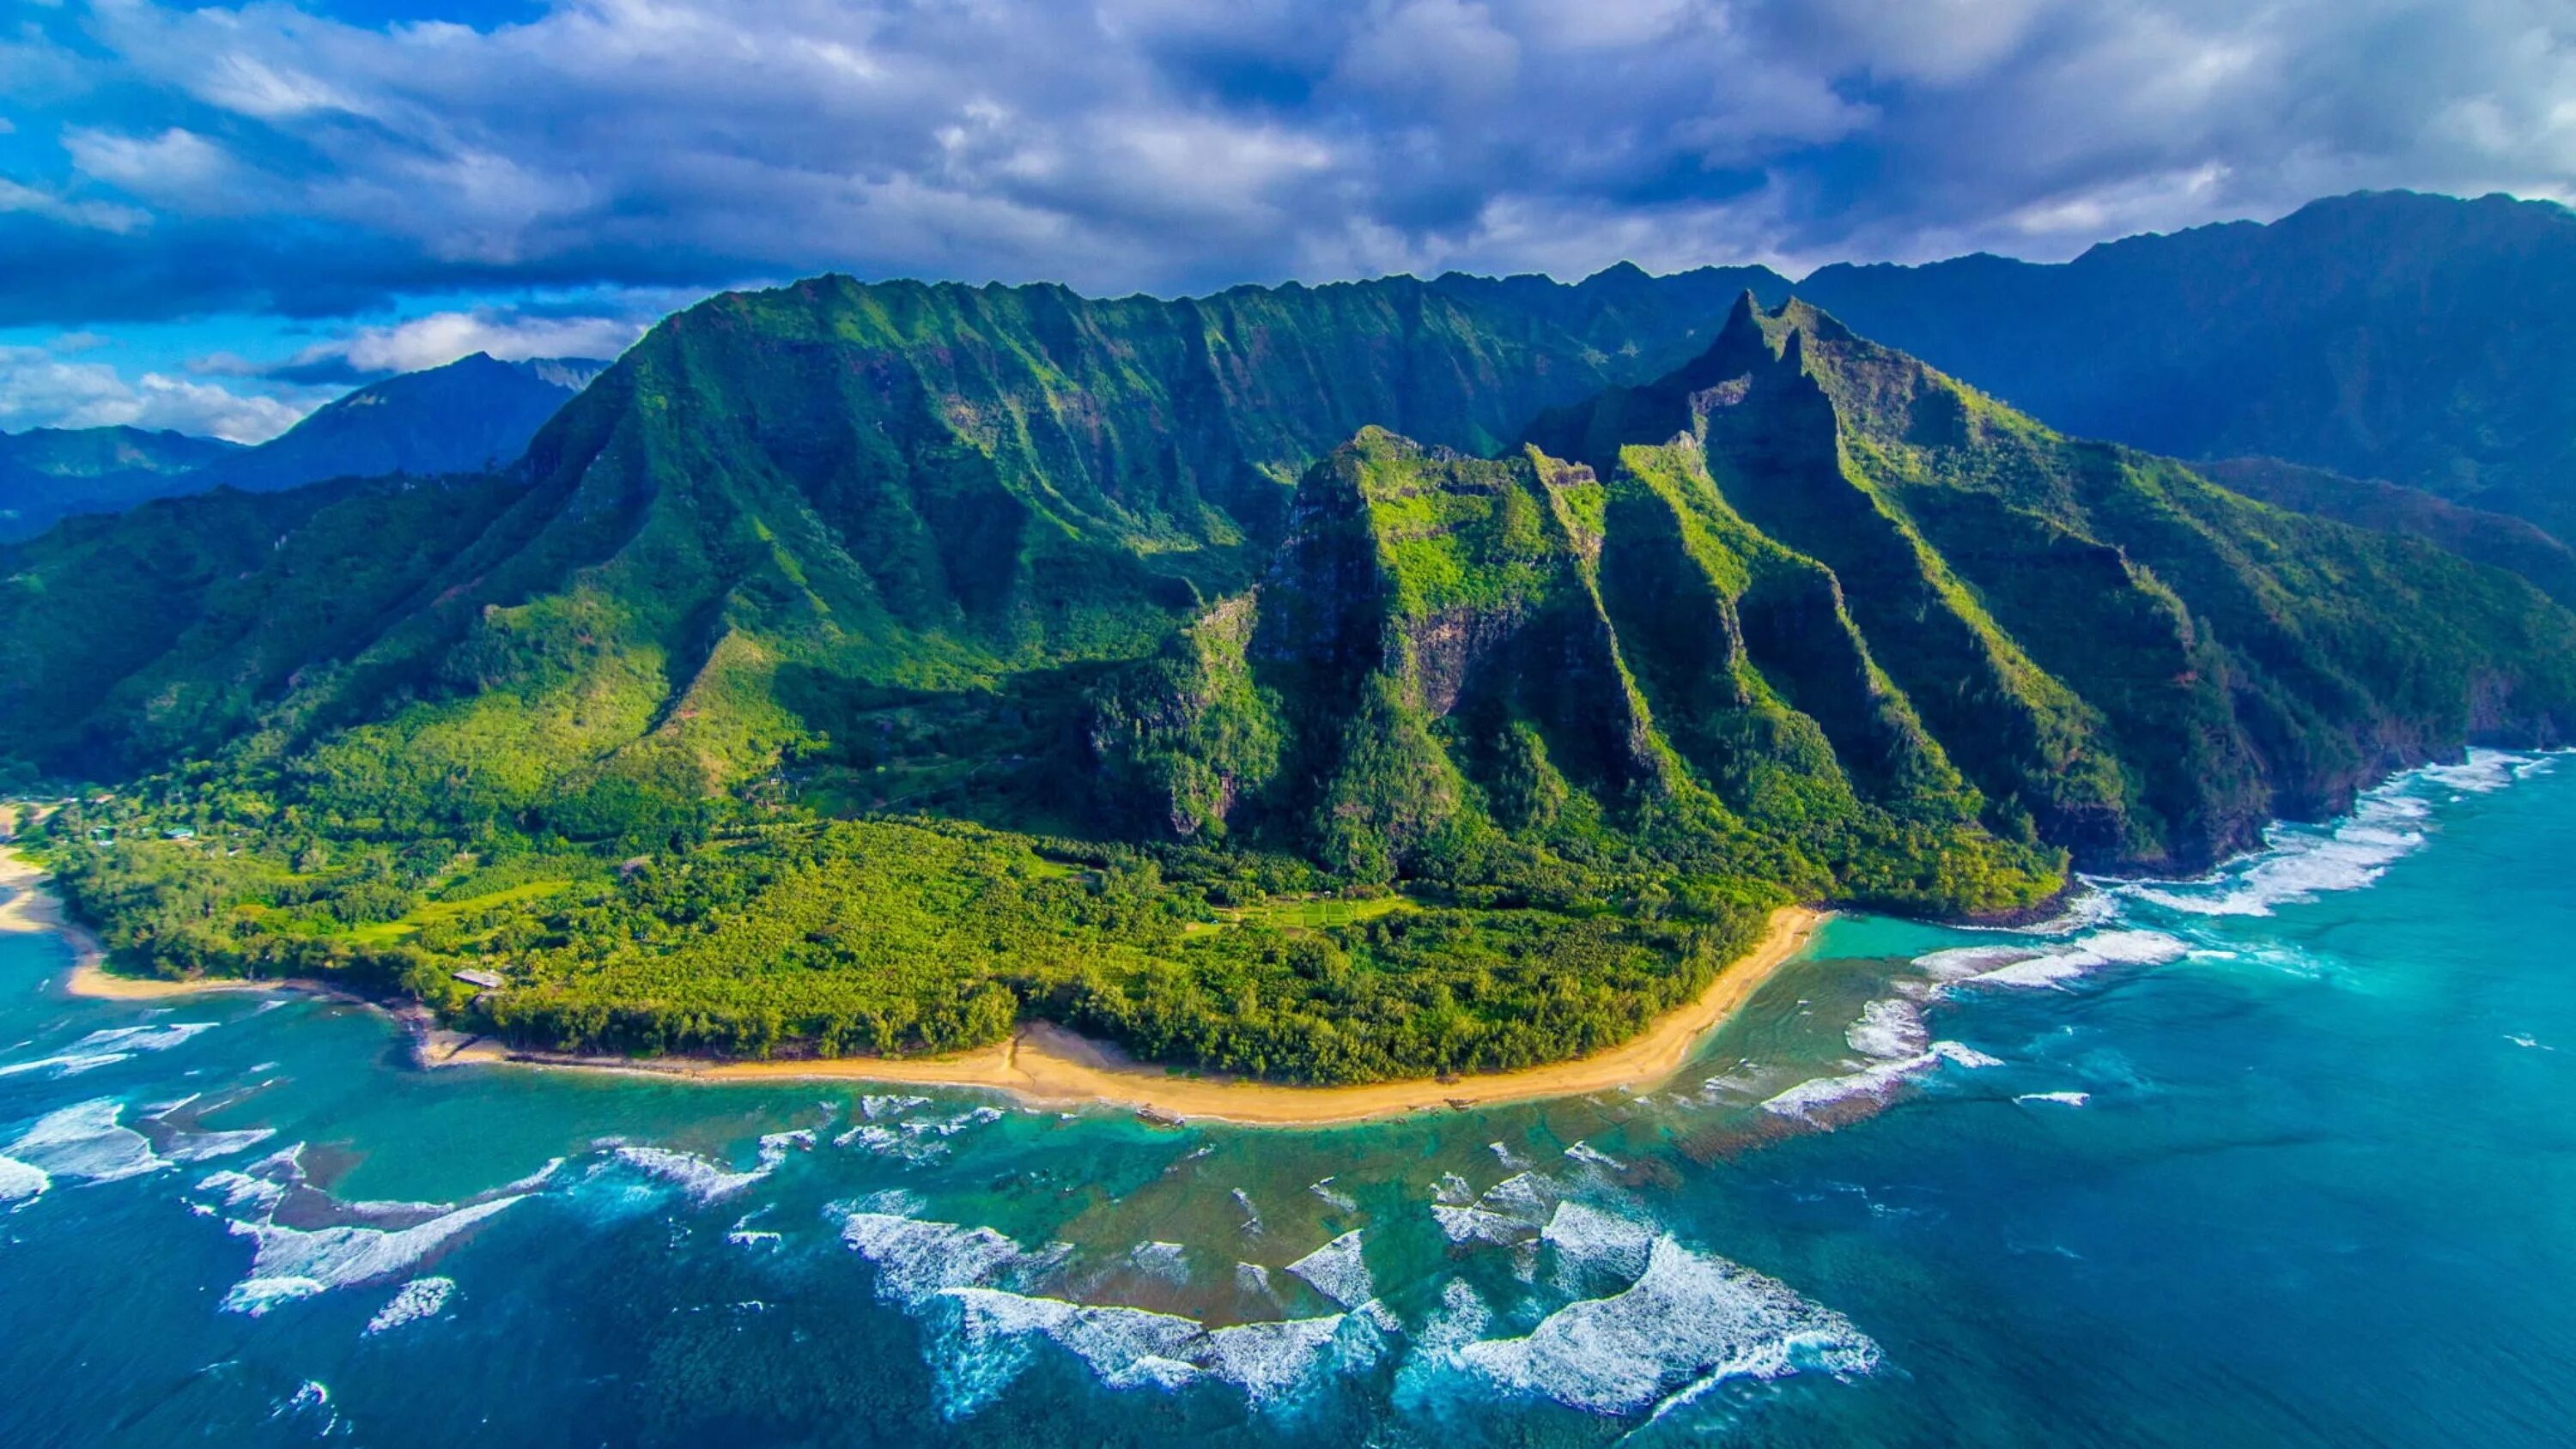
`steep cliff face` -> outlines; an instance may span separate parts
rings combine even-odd
[[[1290,852],[1355,882],[1421,877],[1476,891],[1687,876],[1949,909],[2006,909],[2046,890],[2059,849],[2087,868],[2183,870],[2251,841],[2270,814],[2331,811],[2376,772],[2481,738],[2534,743],[2568,735],[2576,622],[2520,581],[2414,543],[2272,511],[2154,456],[2070,440],[1799,302],[1768,311],[1748,295],[1690,357],[1637,385],[1590,386],[1640,355],[1602,352],[1586,318],[1441,283],[1237,293],[1189,303],[827,280],[712,302],[668,321],[555,418],[517,470],[485,478],[174,501],[12,548],[0,618],[17,666],[0,686],[0,727],[32,764],[108,773],[216,753],[313,813],[393,834],[507,827],[610,839],[751,790],[843,811],[927,811],[1098,839],[1216,841]],[[1536,417],[1520,447],[1491,445],[1509,408]],[[1432,436],[1411,442],[1375,419],[1415,418]],[[1589,398],[1545,412],[1579,373]]]
[[[1637,443],[1693,450],[1726,502],[1763,535],[1830,570],[1873,658],[1984,799],[1987,824],[2013,834],[2022,819],[2091,868],[2189,868],[2253,842],[2265,818],[2339,809],[2358,782],[2480,735],[2526,743],[2566,737],[2571,673],[2563,617],[2521,584],[2415,543],[2287,516],[2221,490],[2173,461],[2063,438],[1915,360],[1868,342],[1802,302],[1767,313],[1747,297],[1709,353],[1667,378],[1540,418],[1531,444],[1603,465]]]

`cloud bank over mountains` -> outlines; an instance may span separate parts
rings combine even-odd
[[[2384,186],[2561,197],[2576,188],[2576,19],[2556,0],[2135,0],[1373,0],[838,3],[834,0],[395,0],[195,6],[64,0],[28,9],[0,39],[0,201],[0,327],[104,330],[191,314],[285,319],[309,340],[193,385],[292,388],[504,346],[613,348],[674,295],[825,270],[977,280],[1060,280],[1090,292],[1205,290],[1235,283],[1445,270],[1587,272],[1626,258],[1658,271],[1716,261],[1912,260],[1982,248],[2056,258],[2106,236],[2286,211],[2319,194]]]

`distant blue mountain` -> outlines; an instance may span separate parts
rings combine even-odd
[[[2099,244],[2067,264],[2035,264],[1983,254],[1920,266],[1828,266],[1803,279],[1796,292],[1863,334],[1908,352],[2064,430],[2192,459],[2267,457],[2422,489],[2462,504],[2521,517],[2576,542],[2576,215],[2557,203],[2384,192],[2321,199],[2270,225],[2237,222]]]
[[[113,427],[0,434],[0,540],[33,536],[70,514],[122,511],[149,499],[229,487],[269,492],[332,478],[399,474],[434,475],[486,470],[516,461],[535,432],[606,364],[584,359],[541,359],[505,363],[478,352],[448,365],[373,382],[325,406],[276,439],[254,447],[176,433]]]

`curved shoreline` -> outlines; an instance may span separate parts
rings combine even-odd
[[[1348,1124],[1430,1110],[1456,1110],[1659,1085],[1679,1073],[1708,1034],[1740,1009],[1766,981],[1798,956],[1830,913],[1797,905],[1775,909],[1754,949],[1726,965],[1696,999],[1663,1015],[1636,1038],[1584,1058],[1501,1073],[1332,1087],[1284,1085],[1239,1079],[1177,1075],[1049,1022],[1032,1023],[1001,1044],[934,1059],[848,1058],[759,1062],[718,1062],[688,1058],[629,1059],[563,1056],[514,1050],[496,1043],[441,1034],[423,1055],[432,1065],[494,1063],[642,1073],[708,1083],[823,1080],[999,1090],[1030,1104],[1054,1106],[1117,1104],[1156,1120],[1213,1120],[1253,1126],[1310,1127]]]
[[[1797,905],[1775,909],[1755,947],[1723,968],[1695,1000],[1666,1013],[1628,1042],[1572,1061],[1443,1081],[1420,1079],[1339,1087],[1292,1086],[1230,1078],[1175,1075],[1049,1022],[1032,1023],[997,1045],[932,1059],[846,1058],[760,1062],[722,1062],[682,1057],[636,1059],[525,1052],[488,1040],[432,1029],[414,1012],[393,1012],[415,1031],[422,1066],[501,1065],[636,1074],[706,1083],[819,1080],[997,1090],[1036,1105],[1116,1105],[1156,1119],[1204,1119],[1263,1126],[1329,1126],[1439,1109],[1462,1109],[1659,1085],[1679,1072],[1702,1041],[1806,946],[1829,913]],[[168,981],[110,975],[97,939],[70,918],[44,885],[44,871],[0,847],[0,931],[61,933],[76,953],[66,990],[83,997],[139,1002],[221,992],[286,990],[357,999],[322,982],[215,979]]]

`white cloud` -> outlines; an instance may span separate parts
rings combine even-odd
[[[151,225],[152,215],[139,208],[98,200],[67,198],[53,192],[0,178],[0,213],[21,212],[87,229],[117,233],[135,232]]]
[[[1589,271],[1630,253],[1677,263],[1767,256],[1911,259],[1977,245],[2070,252],[2106,231],[2279,213],[2324,191],[2391,185],[2562,195],[2576,186],[2576,56],[2560,0],[1688,0],[1095,0],[922,4],[869,0],[556,0],[520,24],[358,26],[291,4],[118,4],[95,4],[78,52],[28,32],[0,39],[0,88],[61,136],[79,186],[23,175],[1,184],[0,211],[137,239],[129,266],[56,245],[44,260],[63,274],[63,307],[345,310],[402,296],[589,284],[701,286],[822,271],[1067,281],[1091,291],[1193,289],[1401,257],[1485,270]]]
[[[363,327],[344,337],[308,346],[293,361],[304,367],[336,359],[360,373],[407,372],[443,365],[479,351],[505,361],[558,357],[612,359],[640,338],[648,323],[632,317],[520,315],[501,309],[441,312],[386,325]],[[207,370],[214,370],[217,359],[209,359]]]
[[[37,427],[79,428],[121,425],[215,436],[246,443],[264,441],[289,428],[329,393],[309,392],[292,400],[269,396],[238,394],[220,386],[149,372],[130,382],[104,363],[68,361],[42,347],[0,347],[0,432]]]

